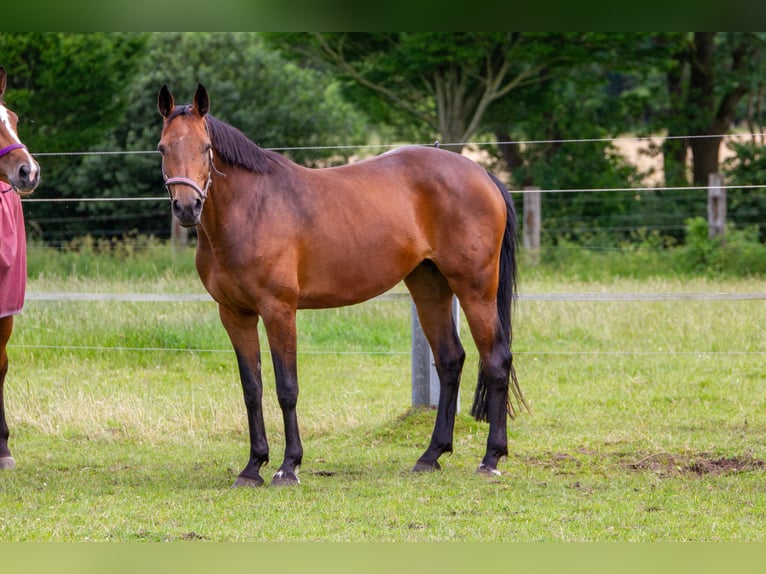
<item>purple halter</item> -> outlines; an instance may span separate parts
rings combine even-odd
[[[2,157],[13,151],[17,149],[27,149],[26,146],[20,143],[15,143],[2,148],[0,148],[0,157]]]
[[[0,157],[2,157],[13,151],[17,149],[27,149],[25,145],[19,143],[15,143],[4,147],[0,149]],[[0,189],[0,193],[6,193],[12,190],[14,186],[8,186],[7,189]]]

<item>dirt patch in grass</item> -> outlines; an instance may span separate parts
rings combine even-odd
[[[576,475],[588,469],[611,467],[632,472],[649,472],[660,478],[668,478],[688,476],[694,477],[715,476],[739,473],[762,471],[766,469],[766,462],[748,455],[725,457],[703,452],[695,453],[654,453],[643,456],[633,454],[596,452],[586,449],[579,449],[571,453],[550,453],[537,457],[523,457],[523,464],[549,468],[556,474],[563,475],[567,474]]]
[[[762,460],[748,456],[724,457],[713,456],[707,453],[699,453],[692,455],[683,455],[664,453],[659,453],[646,456],[638,461],[627,463],[627,468],[634,471],[643,472],[649,471],[661,477],[671,477],[688,475],[705,476],[716,476],[720,475],[755,471],[764,469],[766,465]]]

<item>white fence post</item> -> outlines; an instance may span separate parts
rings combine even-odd
[[[536,259],[540,248],[541,228],[541,193],[539,187],[525,187],[523,197],[523,245],[525,249],[530,250]]]
[[[412,377],[412,405],[434,407],[438,405],[440,393],[439,379],[434,364],[433,356],[429,345],[426,339],[419,321],[414,301],[411,305],[412,313],[412,357],[411,361]],[[460,308],[457,298],[453,296],[452,309],[454,320],[459,333],[460,321]],[[460,410],[460,401],[458,396],[457,412]]]
[[[727,215],[727,197],[726,190],[723,186],[723,177],[717,173],[709,173],[708,202],[707,208],[708,212],[708,228],[709,238],[720,236],[724,240]]]

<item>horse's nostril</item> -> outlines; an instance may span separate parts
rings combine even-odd
[[[19,178],[22,180],[27,180],[30,174],[30,171],[27,165],[21,165],[18,170]]]

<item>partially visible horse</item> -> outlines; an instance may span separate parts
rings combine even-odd
[[[23,305],[26,283],[26,241],[22,207],[17,193],[25,194],[33,191],[39,182],[40,168],[17,135],[17,115],[6,107],[3,98],[7,83],[6,70],[0,65],[0,469],[15,468],[15,462],[8,447],[9,430],[5,416],[3,388],[8,366],[6,347],[13,328],[13,315],[21,311]]]
[[[255,144],[236,129],[209,115],[209,95],[199,84],[192,104],[178,106],[166,85],[158,93],[158,109],[164,119],[159,146],[164,180],[170,194],[172,212],[182,226],[198,228],[196,263],[203,284],[219,305],[219,314],[236,353],[250,432],[250,458],[234,485],[263,485],[259,470],[270,459],[262,408],[261,357],[257,324],[262,317],[270,345],[278,399],[283,415],[285,443],[283,462],[272,478],[271,485],[296,485],[303,452],[297,419],[296,310],[300,308],[329,308],[355,304],[379,295],[403,279],[415,302],[422,327],[432,349],[440,382],[440,396],[431,443],[415,464],[414,471],[438,470],[440,454],[452,451],[459,380],[465,356],[451,311],[453,293],[458,296],[480,356],[479,379],[471,414],[489,422],[489,435],[479,472],[495,475],[499,458],[507,455],[507,417],[515,415],[508,388],[526,406],[514,374],[511,349],[511,310],[516,280],[516,216],[508,190],[482,167],[458,154],[430,147],[405,147],[356,164],[324,169],[307,169]]]

